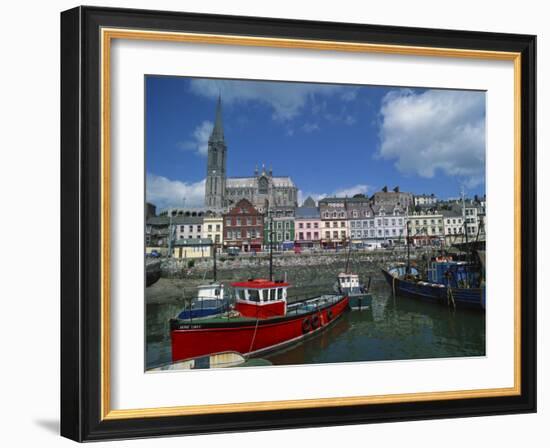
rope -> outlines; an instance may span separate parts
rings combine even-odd
[[[255,340],[256,335],[259,323],[259,318],[257,318],[256,324],[252,340],[251,341],[250,347],[248,351],[249,354],[252,350],[253,345]]]
[[[452,289],[449,285],[447,288],[447,294],[448,304],[449,306],[452,302],[453,309],[456,309],[456,305],[452,291]]]

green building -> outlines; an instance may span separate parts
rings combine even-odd
[[[268,215],[265,220],[264,231],[264,249],[269,251],[270,239],[270,234],[272,235],[273,241],[273,250],[288,250],[293,249],[295,235],[294,208],[286,207],[278,207],[269,211]]]

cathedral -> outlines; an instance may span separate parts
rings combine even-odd
[[[221,98],[218,98],[215,123],[208,142],[207,175],[206,181],[205,202],[206,208],[216,211],[226,210],[242,199],[247,199],[262,213],[266,211],[268,207],[296,207],[298,199],[298,190],[291,178],[287,177],[273,176],[272,169],[266,170],[264,165],[260,172],[257,167],[252,177],[226,177],[227,146],[224,137],[221,106]]]

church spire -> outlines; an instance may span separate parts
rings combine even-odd
[[[221,97],[221,93],[218,98],[217,104],[215,124],[210,137],[210,141],[224,141],[223,125],[222,118]]]

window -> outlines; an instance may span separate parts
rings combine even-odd
[[[328,217],[330,216],[328,211],[324,213],[324,217],[326,218],[330,218]]]
[[[318,222],[314,222],[314,228],[317,229],[318,227]]]
[[[217,234],[215,236],[215,242],[218,243],[220,242],[220,236],[221,235]]]
[[[307,232],[306,235],[307,240],[311,240],[311,232]]]
[[[207,227],[207,231],[210,232],[212,231],[212,226],[210,223]]]
[[[344,228],[345,226],[345,222],[343,221],[341,222],[340,223],[340,227]]]
[[[299,235],[299,240],[303,240],[304,239],[303,232],[300,232]]]
[[[240,239],[241,237],[241,232],[240,230],[235,232],[235,237],[236,239]]]
[[[330,231],[326,231],[325,233],[325,237],[326,239],[330,239]]]
[[[337,231],[333,231],[333,238],[337,239],[338,237],[338,233]]]
[[[193,225],[189,225],[189,232],[193,232]]]
[[[341,231],[341,238],[344,239],[346,235],[345,232],[346,231]]]
[[[311,223],[309,222],[306,224],[306,228],[309,229],[311,228]]]
[[[236,219],[236,226],[241,226],[241,218],[239,217],[237,218]]]
[[[184,226],[182,225],[180,225],[180,232],[184,232]]]
[[[247,225],[250,226],[252,225],[252,219],[253,218],[249,217],[247,219]]]
[[[248,300],[251,301],[256,302],[260,302],[260,297],[259,290],[251,289],[249,289],[248,292]]]
[[[216,232],[219,232],[221,230],[221,226],[222,225],[218,224],[216,226]]]
[[[303,228],[303,224],[301,221],[298,226],[301,230]]]
[[[226,226],[230,226],[231,224],[231,218],[226,218]]]
[[[328,221],[326,222],[325,223],[325,227],[328,227],[326,228],[330,227],[330,222]]]
[[[356,218],[358,217],[358,212],[357,210],[353,210],[353,217]]]
[[[315,240],[319,239],[319,234],[318,232],[314,232],[314,238]]]

